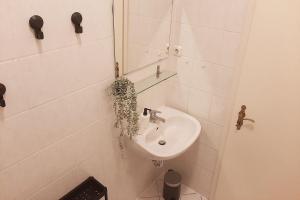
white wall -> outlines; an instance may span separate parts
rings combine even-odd
[[[216,165],[220,151],[221,144],[223,143],[225,135],[225,127],[228,120],[228,105],[232,88],[234,74],[237,67],[236,62],[238,57],[245,17],[247,9],[248,0],[175,0],[175,20],[173,41],[173,45],[181,45],[183,50],[181,58],[173,58],[173,65],[176,65],[178,70],[178,78],[173,83],[168,94],[169,99],[168,104],[191,114],[198,118],[204,128],[200,138],[190,150],[180,157],[172,161],[168,162],[168,167],[177,169],[182,174],[185,183],[207,197],[209,197],[213,187],[212,183],[213,179],[216,174]]]
[[[112,16],[111,8],[113,0],[89,0],[85,1],[73,0],[58,0],[44,1],[34,0],[22,1],[12,0],[8,1],[0,0],[0,16],[1,20],[0,43],[0,82],[7,86],[7,92],[6,97],[7,107],[0,110],[0,200],[52,200],[57,199],[90,175],[95,176],[109,188],[110,199],[125,199],[132,200],[159,172],[154,169],[150,163],[132,153],[125,154],[122,159],[118,146],[118,132],[112,128],[113,118],[110,100],[106,95],[105,89],[114,79],[113,63]],[[46,38],[41,41],[36,41],[28,25],[29,18],[36,13],[44,18],[45,24],[43,30]],[[76,11],[82,12],[83,18],[83,25],[84,33],[77,37],[70,21],[70,15]]]

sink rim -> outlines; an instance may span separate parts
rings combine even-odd
[[[172,152],[168,151],[162,152],[160,148],[166,148],[169,146],[165,145],[161,145],[157,144],[158,149],[151,147],[151,145],[147,145],[146,140],[146,136],[155,129],[160,126],[156,124],[148,124],[150,125],[145,131],[144,129],[144,134],[140,134],[135,136],[133,139],[135,144],[144,151],[149,154],[150,154],[151,159],[164,160],[169,160],[174,158],[180,155],[189,149],[195,142],[200,135],[201,131],[202,128],[200,123],[196,118],[176,109],[166,106],[162,106],[157,109],[158,110],[163,112],[159,115],[162,117],[166,119],[167,120],[173,117],[181,117],[190,120],[193,125],[195,130],[190,136],[184,145],[178,146],[178,150],[177,148],[176,151]],[[160,134],[154,141],[156,141],[154,143],[159,141],[162,137]]]

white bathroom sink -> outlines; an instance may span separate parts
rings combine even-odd
[[[198,120],[191,116],[175,109],[164,106],[157,109],[163,113],[157,115],[167,120],[165,123],[159,122],[158,124],[150,123],[143,129],[145,130],[140,130],[139,134],[134,137],[134,142],[136,147],[147,157],[153,160],[168,160],[176,157],[185,152],[196,140],[199,136],[201,131],[201,126]]]

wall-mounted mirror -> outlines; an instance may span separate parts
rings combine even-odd
[[[159,63],[169,58],[171,41],[173,8],[173,0],[114,0],[114,24],[115,42],[116,72],[116,76],[121,76],[142,70],[150,66],[154,66]],[[161,73],[165,75],[162,66]],[[153,74],[155,74],[156,70],[153,70]]]

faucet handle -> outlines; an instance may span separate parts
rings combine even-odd
[[[147,116],[148,115],[148,111],[152,112],[150,111],[152,110],[148,108],[144,108],[143,115],[143,116]]]

